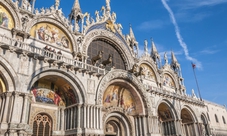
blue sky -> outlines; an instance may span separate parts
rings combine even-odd
[[[194,89],[196,94],[198,92],[191,65],[191,61],[195,62],[197,66],[196,73],[202,97],[204,99],[221,104],[227,104],[227,78],[227,70],[226,72],[227,64],[227,0],[148,0],[112,0],[110,4],[111,6],[111,11],[114,11],[117,15],[116,23],[121,23],[123,27],[123,34],[129,34],[129,24],[131,24],[136,38],[139,43],[141,51],[143,48],[144,39],[147,39],[150,46],[150,39],[152,36],[161,56],[165,52],[169,52],[173,50],[181,66],[184,81],[188,94],[191,94],[191,89]],[[88,12],[94,17],[95,10],[100,10],[103,5],[105,5],[105,0],[80,0],[80,5],[83,13]],[[60,5],[65,15],[68,16],[72,7],[74,0],[61,0]],[[49,7],[54,4],[54,0],[37,0],[36,5],[37,8],[45,7]],[[182,44],[187,46],[187,49],[182,49]],[[187,50],[189,54],[185,56],[185,50]],[[170,17],[169,12],[173,12]],[[172,21],[174,16],[175,22]],[[170,54],[167,55],[170,59]]]

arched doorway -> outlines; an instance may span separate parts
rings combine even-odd
[[[161,103],[158,108],[158,113],[160,126],[158,127],[161,127],[161,131],[162,135],[167,136],[172,135],[176,135],[175,121],[173,113],[170,107],[165,103]]]
[[[196,134],[195,126],[194,125],[194,121],[193,117],[191,113],[188,109],[185,108],[181,110],[182,127],[183,134],[186,136],[195,136]]]
[[[41,113],[39,114],[37,114],[34,119],[33,126],[33,135],[31,136],[52,136],[52,120],[47,114]]]
[[[110,113],[107,117],[104,123],[104,132],[105,136],[133,136],[132,130],[132,126],[130,125],[132,125],[127,117],[124,113],[114,111]]]

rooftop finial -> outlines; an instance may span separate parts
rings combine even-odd
[[[55,0],[55,7],[57,11],[58,9],[60,4],[60,0]]]

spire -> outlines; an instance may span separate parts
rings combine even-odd
[[[80,7],[79,0],[75,0],[74,3],[72,10],[72,11],[76,11],[77,13],[81,13],[82,12]]]
[[[152,44],[151,56],[153,56],[158,53],[157,49],[152,38],[151,39],[151,46]]]
[[[74,4],[72,8],[71,12],[69,16],[70,21],[72,22],[74,19],[74,31],[80,31],[80,23],[79,25],[81,18],[82,20],[82,15],[83,17],[79,2],[79,0],[75,0],[74,3]]]
[[[172,63],[173,64],[179,63],[178,62],[175,56],[173,51],[171,51],[171,55]]]

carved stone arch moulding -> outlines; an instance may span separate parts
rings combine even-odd
[[[153,71],[155,75],[155,77],[158,83],[162,82],[160,80],[160,73],[159,75],[158,70],[156,66],[157,65],[155,65],[152,63],[150,62],[154,61],[149,57],[146,57],[150,59],[140,60],[138,64],[141,65],[141,64],[145,64],[150,67]]]
[[[182,109],[180,111],[180,115],[181,113],[181,111],[184,109],[188,110],[188,113],[189,111],[192,117],[195,122],[198,122],[198,118],[196,118],[200,115],[196,115],[195,111],[196,111],[193,107],[188,105],[186,105],[182,106]]]
[[[151,113],[151,106],[149,98],[147,94],[146,90],[143,85],[137,78],[137,77],[133,75],[133,74],[123,70],[117,69],[118,70],[113,70],[106,74],[103,78],[99,84],[98,89],[97,87],[96,97],[96,101],[97,105],[102,105],[103,101],[103,96],[105,91],[110,84],[111,81],[117,79],[122,79],[126,81],[128,81],[134,85],[138,90],[137,90],[142,99],[146,110],[146,114],[149,113]]]
[[[175,74],[172,72],[168,70],[165,70],[165,72],[164,70],[162,74],[163,78],[162,76],[163,80],[164,83],[164,75],[168,75],[173,81],[176,89],[179,90],[179,83],[177,78]]]
[[[179,119],[180,117],[179,113],[177,111],[174,106],[173,106],[169,100],[161,98],[157,103],[156,108],[156,114],[158,114],[158,109],[161,103],[162,104],[163,103],[167,105],[170,109],[170,110],[172,113],[174,117],[174,119]]]
[[[10,13],[12,17],[14,20],[13,19],[14,23],[14,28],[19,29],[21,25],[20,26],[21,22],[17,13],[17,11],[15,11],[15,9],[6,1],[0,1],[0,5],[4,6]]]
[[[130,118],[129,116],[126,116],[121,108],[110,108],[103,116],[102,120],[104,127],[106,122],[110,117],[120,117],[125,124],[125,125],[129,125],[127,129],[127,131],[130,131],[129,134],[130,132],[130,135],[134,136],[135,134],[135,130],[132,128],[135,128],[134,124]],[[123,115],[123,119],[122,117]]]
[[[69,39],[71,44],[72,51],[76,51],[76,48],[74,47],[76,44],[74,37],[64,25],[63,26],[61,22],[60,24],[60,22],[48,17],[41,17],[37,18],[31,21],[27,24],[26,32],[29,33],[30,33],[30,32],[34,25],[41,23],[48,23],[53,25],[59,28],[62,32],[66,34],[66,35]]]
[[[73,75],[73,73],[60,70],[56,67],[57,68],[42,67],[42,68],[34,72],[31,76],[26,79],[25,88],[26,86],[27,91],[30,91],[32,87],[35,83],[35,82],[44,77],[52,75],[53,76],[58,76],[58,77],[63,79],[69,83],[73,89],[78,101],[76,102],[82,104],[82,103],[86,103],[87,99],[87,96],[84,85],[83,84],[77,77]]]
[[[118,48],[121,52],[119,53],[121,53],[123,58],[127,63],[127,69],[131,68],[133,64],[134,60],[131,53],[127,47],[128,46],[124,44],[115,34],[110,32],[106,30],[100,29],[97,29],[93,30],[86,34],[85,38],[82,45],[83,45],[83,54],[87,54],[88,50],[88,48],[91,42],[96,39],[98,38],[102,38],[107,39],[112,42],[115,43],[116,48]],[[109,38],[110,37],[112,38]]]

